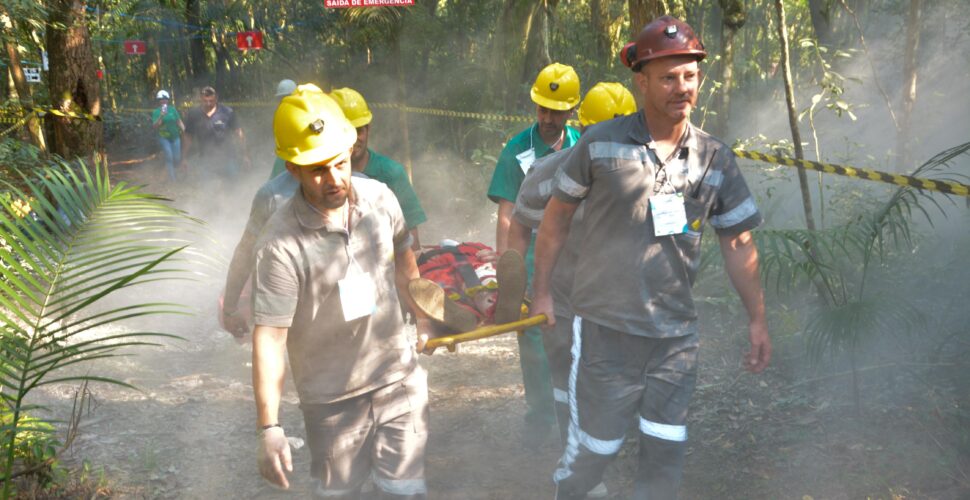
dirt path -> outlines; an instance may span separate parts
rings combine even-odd
[[[793,359],[780,338],[774,367],[760,378],[740,373],[737,365],[744,347],[741,324],[705,309],[699,387],[692,404],[689,454],[682,497],[689,499],[730,498],[739,499],[970,498],[968,465],[923,424],[932,425],[931,417],[913,406],[884,404],[856,417],[843,395],[793,386]],[[281,494],[259,479],[255,464],[255,417],[250,375],[250,349],[217,328],[214,303],[223,280],[221,275],[193,285],[154,291],[193,304],[196,316],[159,319],[139,326],[180,334],[186,341],[168,342],[161,348],[137,350],[137,356],[113,359],[86,367],[94,373],[115,377],[140,387],[141,392],[100,384],[93,387],[94,404],[82,423],[81,433],[64,463],[76,466],[83,460],[103,469],[110,489],[117,498],[235,499],[240,498],[306,498],[309,454],[305,447],[294,452],[293,490]],[[432,417],[428,455],[428,481],[431,499],[531,499],[552,497],[551,473],[561,450],[553,441],[534,453],[521,446],[520,431],[525,408],[514,338],[509,335],[463,345],[460,354],[441,353],[421,359],[430,375]],[[604,478],[614,498],[628,498],[637,448],[628,442]],[[231,250],[248,206],[248,196],[222,207],[209,219],[213,227],[224,227],[223,244]],[[66,418],[76,387],[56,384],[43,389],[36,398],[53,409],[52,418]],[[290,437],[304,437],[296,395],[288,381],[280,418]],[[834,380],[829,387],[838,389],[843,380]]]

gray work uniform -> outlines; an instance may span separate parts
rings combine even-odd
[[[708,221],[719,235],[735,235],[757,227],[763,219],[727,145],[691,125],[674,154],[663,162],[658,157],[641,112],[591,126],[563,161],[553,186],[553,196],[569,204],[586,200],[569,303],[575,312],[569,389],[570,421],[566,450],[554,475],[559,498],[580,498],[601,480],[603,470],[620,449],[628,426],[636,416],[640,433],[640,460],[635,498],[673,498],[679,489],[686,446],[686,414],[696,377],[697,316],[690,290],[699,267],[701,234]],[[653,204],[664,195],[682,195],[687,224],[682,234],[655,236]]]
[[[568,390],[568,377],[571,364],[572,321],[573,313],[569,303],[573,270],[576,258],[576,250],[581,232],[578,226],[582,221],[583,204],[579,205],[573,217],[569,237],[563,246],[552,275],[552,292],[556,325],[552,333],[543,335],[543,343],[549,364],[556,410],[556,416],[562,444],[566,445],[566,434],[569,422]],[[540,225],[545,208],[551,197],[554,178],[568,150],[562,150],[536,160],[520,187],[512,215],[520,224],[535,231]]]
[[[428,414],[426,377],[417,362],[412,340],[405,332],[395,282],[395,256],[409,250],[411,242],[399,204],[387,186],[370,179],[353,178],[348,220],[330,221],[310,205],[299,191],[272,215],[258,244],[254,281],[254,317],[257,325],[288,328],[287,352],[303,412],[319,496],[354,495],[370,475],[383,493],[398,497],[421,498],[425,495],[424,464]],[[373,286],[375,306],[371,314],[346,322],[340,289],[351,279],[359,279],[365,272]]]

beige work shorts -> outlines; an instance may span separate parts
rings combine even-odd
[[[314,478],[316,496],[329,498],[358,498],[365,482],[371,477],[380,498],[409,498],[418,499],[426,497],[425,471],[425,455],[429,414],[428,403],[427,374],[420,366],[402,380],[350,399],[328,404],[301,404],[306,428],[308,445],[311,453],[311,474]]]

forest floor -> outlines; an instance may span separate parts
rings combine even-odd
[[[745,373],[738,366],[745,347],[742,318],[704,310],[699,384],[691,405],[689,451],[682,494],[684,499],[970,499],[970,464],[956,452],[952,438],[921,399],[885,401],[871,392],[858,412],[847,392],[848,378],[833,378],[820,385],[798,384],[789,366],[796,361],[781,344],[772,367],[759,377]],[[309,453],[305,447],[295,450],[290,492],[275,491],[259,478],[255,462],[256,435],[249,346],[219,329],[216,320],[216,302],[222,275],[190,288],[166,289],[157,293],[194,304],[196,316],[172,317],[117,328],[160,328],[184,337],[184,341],[166,341],[161,348],[139,349],[134,356],[109,359],[85,367],[91,373],[118,378],[139,387],[138,391],[102,384],[92,386],[92,401],[82,420],[78,436],[62,463],[79,469],[85,461],[104,477],[104,491],[114,498],[161,498],[165,499],[309,498]],[[440,352],[420,359],[429,373],[431,406],[427,475],[430,499],[532,499],[553,497],[552,473],[561,450],[555,438],[533,452],[523,447],[521,436],[525,407],[515,339],[505,335],[463,345],[458,353]],[[636,441],[628,441],[605,474],[611,498],[629,498],[636,464]],[[225,221],[234,228],[222,243],[231,252],[247,212],[253,188],[213,213],[212,226]],[[37,394],[37,400],[51,408],[51,418],[67,418],[77,386],[52,384]],[[288,380],[280,418],[290,437],[305,437],[296,392]],[[203,200],[205,192],[185,193],[157,182],[158,166],[152,170],[120,172],[132,180],[152,183],[151,191],[182,199]],[[491,234],[490,227],[482,227],[478,235]]]

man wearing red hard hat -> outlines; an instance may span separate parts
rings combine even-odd
[[[758,269],[758,254],[750,231],[762,223],[761,215],[727,145],[690,124],[690,114],[696,103],[700,76],[699,62],[707,56],[703,45],[688,24],[666,15],[646,25],[634,43],[624,48],[621,58],[632,70],[642,98],[641,111],[597,125],[584,134],[563,161],[552,187],[552,197],[546,208],[537,238],[532,315],[545,314],[555,324],[551,284],[552,272],[579,202],[585,201],[570,302],[576,316],[572,324],[573,360],[569,382],[570,419],[566,449],[554,474],[558,499],[582,499],[601,479],[604,470],[620,450],[632,421],[639,429],[640,452],[634,499],[674,499],[678,495],[686,452],[688,404],[696,382],[698,339],[697,312],[690,292],[700,264],[701,232],[709,222],[718,238],[728,274],[748,313],[750,349],[744,367],[757,374],[767,366],[771,352]]]

